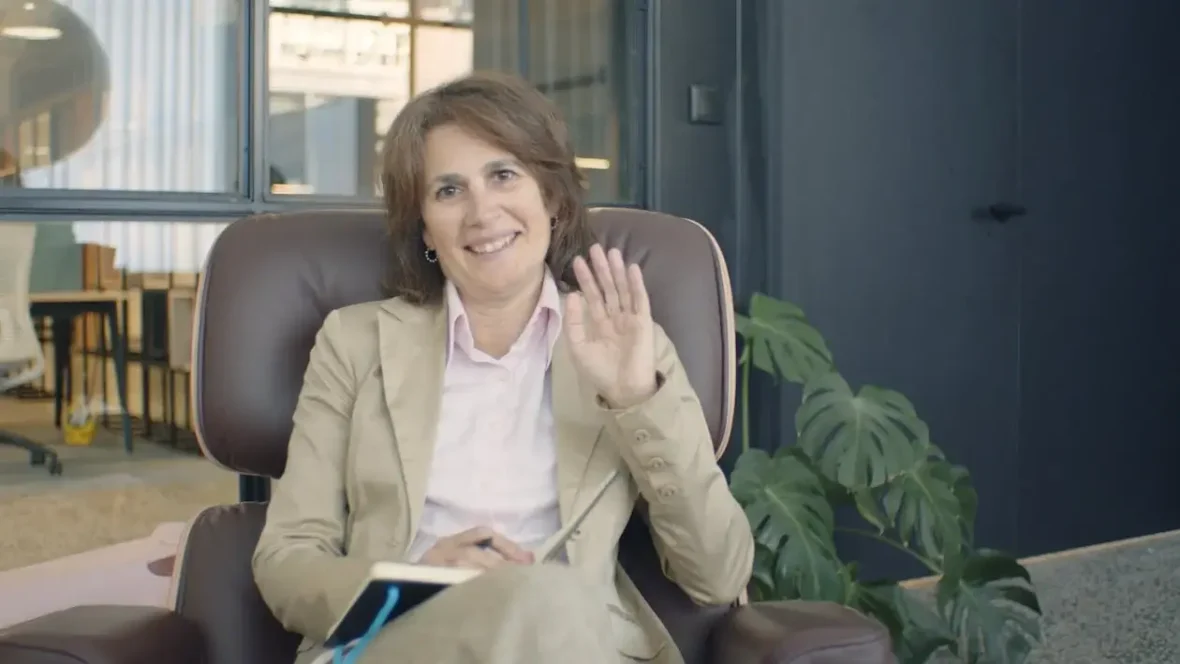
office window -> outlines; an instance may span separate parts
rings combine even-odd
[[[6,81],[0,104],[0,186],[33,189],[111,190],[129,192],[232,192],[239,186],[239,45],[241,0],[163,0],[148,2],[129,0],[33,0],[7,3],[0,38],[0,80]]]
[[[419,18],[431,21],[462,24],[471,24],[473,20],[473,5],[475,0],[417,0],[417,9]]]
[[[554,100],[562,110],[568,123],[581,168],[589,183],[591,201],[635,201],[638,195],[629,152],[637,138],[637,120],[628,113],[626,34],[624,11],[631,4],[623,0],[531,0],[527,3],[530,29],[527,69],[529,80]]]
[[[525,64],[527,77],[560,105],[570,126],[581,165],[590,183],[590,199],[597,201],[630,201],[636,199],[626,158],[636,122],[628,115],[623,83],[625,36],[616,8],[622,0],[529,0],[528,38],[521,34],[520,0],[417,0],[413,4],[391,0],[271,0],[269,19],[269,121],[266,153],[273,194],[373,197],[378,193],[380,140],[392,120],[412,95],[477,69],[520,71]]]

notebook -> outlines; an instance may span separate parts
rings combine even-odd
[[[397,587],[399,595],[396,605],[385,621],[389,622],[426,601],[447,587],[467,581],[481,574],[482,570],[468,568],[442,567],[408,563],[380,562],[373,565],[351,601],[350,607],[333,627],[325,644],[329,649],[350,643],[370,630],[386,602],[391,585]],[[618,468],[610,473],[594,491],[585,507],[541,546],[533,551],[536,564],[549,562],[562,551],[565,545],[620,473]]]

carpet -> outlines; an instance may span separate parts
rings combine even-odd
[[[1044,611],[1044,643],[1032,655],[1029,664],[1174,664],[1180,661],[1180,531],[1039,557],[1024,561],[1033,577]],[[163,605],[167,598],[175,551],[184,526],[181,522],[159,524],[148,537],[10,571],[0,573],[0,598],[21,597],[21,602],[0,602],[0,628],[60,609],[82,604]]]
[[[1176,531],[1037,558],[1026,562],[1040,596],[1044,613],[1044,644],[1034,655],[1031,664],[1180,664],[1180,531]]]

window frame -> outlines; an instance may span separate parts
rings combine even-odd
[[[49,221],[105,220],[197,222],[234,219],[256,214],[301,209],[378,209],[381,205],[379,197],[270,193],[267,154],[269,109],[268,32],[269,2],[239,0],[236,44],[238,56],[236,85],[238,97],[237,190],[223,193],[58,189],[0,189],[0,220]],[[616,1],[616,11],[626,12],[622,19],[624,43],[610,46],[625,53],[618,60],[625,68],[625,110],[620,122],[636,128],[621,154],[626,160],[627,190],[634,192],[634,200],[593,202],[597,205],[647,208],[652,174],[649,167],[651,103],[649,36],[653,27],[647,2]],[[518,72],[527,75],[530,37],[529,0],[518,0]],[[417,1],[411,0],[409,16],[389,21],[410,24],[410,76],[413,81],[415,25],[447,27],[466,27],[461,24],[419,19]],[[350,16],[340,12],[286,8],[282,11],[311,15]]]

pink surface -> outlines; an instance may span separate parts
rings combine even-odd
[[[172,566],[161,560],[175,555],[185,527],[184,523],[166,523],[161,525],[148,537],[0,573],[0,629],[5,627],[73,606],[97,604],[165,606],[168,596],[171,577],[158,575],[152,571],[165,572]]]

